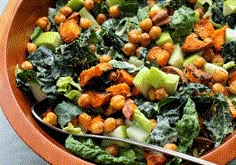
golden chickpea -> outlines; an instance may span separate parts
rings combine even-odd
[[[25,61],[21,64],[21,68],[24,70],[32,70],[34,68],[33,64],[29,61]]]
[[[107,146],[105,149],[105,151],[112,155],[113,156],[117,156],[119,151],[119,149],[118,145],[114,144],[113,145]]]
[[[153,25],[152,20],[149,18],[145,18],[147,19],[142,20],[139,25],[141,29],[145,31],[145,32],[149,32]]]
[[[176,144],[172,143],[168,143],[164,145],[163,148],[175,151],[177,151],[178,148]]]
[[[194,10],[197,14],[198,12],[201,19],[202,18],[204,14],[204,10],[200,7],[199,7]]]
[[[34,52],[37,48],[37,45],[33,43],[27,43],[27,47],[26,45],[27,49],[27,53],[29,53],[29,54]]]
[[[113,71],[109,73],[108,78],[110,81],[116,81],[118,77],[117,73]]]
[[[68,7],[69,6],[65,6],[60,9],[60,13],[67,17],[71,15],[73,11],[72,8]]]
[[[42,17],[40,18],[36,21],[36,25],[43,29],[46,29],[49,23],[49,19],[46,17]]]
[[[96,52],[96,48],[97,49],[95,44],[89,44],[90,51],[94,53]]]
[[[170,42],[166,42],[163,46],[162,44],[162,48],[170,53],[170,56],[173,52],[174,50],[174,45]]]
[[[157,125],[157,121],[154,119],[149,120],[151,121],[152,125],[152,129],[156,128]]]
[[[54,20],[56,24],[60,24],[66,21],[66,16],[60,13],[59,12],[56,16],[55,14]]]
[[[156,99],[155,93],[155,89],[153,88],[152,90],[151,88],[148,92],[148,97],[151,101],[155,101]]]
[[[80,95],[78,99],[77,104],[79,107],[86,108],[90,107],[91,101],[91,99],[89,95],[85,93],[84,93]]]
[[[128,35],[128,41],[131,43],[135,44],[140,42],[141,36],[141,31],[139,30],[133,30],[129,32]]]
[[[155,90],[155,94],[156,100],[161,100],[167,97],[168,97],[168,93],[166,89],[164,88],[159,88]]]
[[[50,112],[46,113],[47,114],[43,117],[43,121],[51,125],[56,125],[57,123],[57,115],[56,114],[52,112]]]
[[[101,13],[97,15],[96,19],[99,25],[102,25],[104,21],[105,22],[107,19],[107,18],[105,14]]]
[[[229,87],[229,92],[235,95],[236,95],[236,80],[232,82]]]
[[[213,78],[214,82],[220,82],[218,83],[223,82],[224,82],[228,80],[228,73],[220,69],[215,69],[213,73]]]
[[[85,127],[86,129],[88,127],[92,119],[91,116],[84,112],[85,113],[80,114],[78,118],[78,121],[80,125]]]
[[[99,62],[102,63],[106,63],[110,61],[111,61],[112,57],[111,59],[110,55],[103,55],[99,58]]]
[[[215,83],[214,85],[213,83],[212,90],[213,92],[217,94],[221,94],[219,93],[225,94],[227,91],[223,84],[219,83]]]
[[[104,129],[104,123],[101,121],[99,121],[97,122],[93,124],[92,123],[91,130],[92,134],[99,134],[103,133]]]
[[[150,29],[149,34],[151,39],[154,40],[158,38],[161,34],[162,30],[159,26],[154,26]]]
[[[109,16],[113,18],[116,18],[120,16],[121,15],[121,11],[118,5],[115,5],[109,8]]]
[[[193,65],[200,69],[204,67],[206,63],[206,60],[202,57],[198,57],[193,61]]]
[[[148,33],[142,33],[140,38],[142,38],[140,40],[141,46],[145,47],[151,43],[151,39]]]
[[[136,45],[132,43],[126,43],[122,49],[125,55],[130,56],[135,54],[136,52]]]
[[[84,3],[84,8],[88,10],[92,10],[94,7],[94,1],[92,0],[85,0]]]
[[[158,13],[158,9],[153,10],[155,9],[151,10],[150,9],[149,16],[151,19],[155,17],[154,16]]]
[[[87,18],[80,18],[80,20],[79,24],[82,29],[86,30],[90,28],[93,24],[92,20],[91,20]]]
[[[224,64],[224,60],[222,56],[221,55],[217,55],[213,57],[211,61],[211,63],[213,63]]]
[[[125,123],[124,119],[120,118],[115,119],[116,121],[116,127],[118,127],[122,125],[125,125]]]
[[[110,105],[113,109],[118,110],[120,110],[124,107],[126,99],[123,95],[116,95],[112,97],[110,101]]]
[[[106,115],[104,116],[109,116],[118,111],[116,111],[116,110],[109,105],[105,110],[104,114]]]
[[[113,131],[117,126],[116,121],[114,118],[110,117],[111,118],[107,118],[104,122],[104,131],[108,133]]]

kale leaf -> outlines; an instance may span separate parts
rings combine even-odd
[[[158,0],[158,5],[161,7],[168,7],[172,8],[177,9],[183,5],[188,0]]]
[[[54,111],[56,114],[58,118],[58,122],[62,129],[63,128],[68,124],[66,123],[68,123],[74,118],[83,112],[82,111],[77,105],[76,107],[76,105],[69,102],[63,101],[63,102],[59,104],[55,107]]]
[[[224,44],[223,43],[222,50],[222,55],[224,59],[225,63],[232,61],[236,61],[236,41],[231,41],[229,42],[228,42]]]
[[[130,158],[125,154],[123,153],[121,156],[115,157],[111,155],[97,145],[90,139],[76,139],[72,136],[69,136],[66,140],[65,147],[74,154],[82,158],[92,161],[98,164],[104,164],[102,165],[108,164],[127,165],[144,165],[144,163],[140,161],[135,159],[134,157]],[[138,154],[140,153],[136,153],[134,154]],[[137,158],[139,157],[137,156],[136,156]]]

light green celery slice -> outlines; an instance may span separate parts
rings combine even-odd
[[[192,63],[193,63],[194,60],[198,57],[199,57],[199,53],[196,53],[186,58],[183,62],[183,67],[184,67]]]
[[[208,73],[212,75],[213,75],[214,71],[214,70],[218,69],[223,71],[227,73],[228,75],[228,72],[222,67],[218,66],[214,64],[208,63],[206,63],[204,67],[204,70]]]
[[[71,8],[72,8],[73,11],[78,11],[83,7],[84,1],[82,0],[69,0],[66,6],[67,6]]]
[[[149,133],[148,133],[142,129],[138,127],[134,126],[131,126],[127,128],[127,134],[130,140],[131,139],[135,141],[144,143],[149,136]]]
[[[236,40],[236,29],[226,28],[225,36],[226,42],[230,42],[231,41]]]
[[[90,12],[83,7],[79,12],[79,13],[81,17],[82,18],[86,18],[90,19],[93,23],[94,26],[99,26],[97,22],[93,16],[92,16]]]
[[[236,1],[234,0],[226,0],[225,2],[224,0],[223,9],[223,15],[225,16],[229,15],[233,13],[236,13]]]
[[[181,48],[179,44],[175,44],[174,46],[174,50],[168,62],[169,65],[174,66],[180,68],[184,67],[183,66],[184,59],[184,55]]]

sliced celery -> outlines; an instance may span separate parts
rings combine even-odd
[[[183,62],[183,67],[184,67],[192,63],[193,63],[194,60],[198,57],[199,57],[199,54],[197,53],[194,54],[186,58]]]
[[[93,23],[93,25],[98,26],[99,26],[97,22],[93,16],[92,16],[90,12],[83,7],[79,12],[79,13],[82,18],[86,18],[90,19]]]
[[[137,74],[134,79],[133,82],[134,84],[142,94],[146,97],[147,97],[148,90],[149,91],[152,87],[152,86],[148,80],[147,77],[149,77],[149,69],[147,67],[143,67]]]
[[[233,13],[236,13],[236,1],[234,0],[226,0],[225,2],[224,0],[223,9],[223,15],[225,16],[229,15]]]
[[[135,125],[136,126],[140,128],[148,133],[150,133],[152,128],[152,124],[151,122],[140,110],[137,109],[134,111],[134,115],[132,123],[133,121]]]
[[[78,11],[83,7],[84,1],[82,0],[69,0],[66,6],[67,6],[71,8],[72,8],[73,11]]]
[[[168,62],[169,65],[174,66],[180,68],[182,68],[183,67],[184,55],[181,48],[179,44],[175,44],[177,45],[174,45],[174,51],[171,56]]]
[[[227,73],[228,73],[223,67],[215,65],[215,64],[210,63],[206,63],[204,67],[204,70],[208,73],[212,75],[213,75],[214,71],[214,70],[218,69],[223,71]]]
[[[158,45],[162,45],[166,43],[167,42],[173,43],[172,39],[169,33],[167,32],[162,32],[159,38],[156,40],[156,44]]]
[[[226,28],[226,31],[225,36],[226,42],[230,42],[231,41],[236,40],[236,29]]]
[[[128,127],[127,130],[127,134],[130,140],[131,139],[135,141],[144,143],[149,136],[149,133],[148,133],[142,129],[138,127],[134,126],[130,126],[132,127]]]

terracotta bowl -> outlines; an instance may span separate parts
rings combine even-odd
[[[73,165],[78,164],[91,164],[83,160],[82,160],[68,152],[60,142],[59,137],[53,133],[41,128],[31,115],[31,104],[29,100],[16,86],[14,74],[14,71],[16,64],[21,64],[26,55],[25,48],[33,29],[34,24],[38,17],[47,16],[48,7],[53,5],[53,0],[10,0],[1,18],[0,43],[0,106],[2,107],[3,111],[13,128],[26,144],[30,147],[45,160],[54,165],[59,164]],[[236,158],[236,135],[232,135],[221,145],[201,158],[223,165],[235,158]]]

